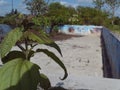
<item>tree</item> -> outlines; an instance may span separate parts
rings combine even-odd
[[[108,23],[108,14],[105,12],[94,8],[86,7],[78,6],[77,9],[78,16],[79,18],[78,19],[80,23],[80,24],[84,24],[91,25],[89,24],[100,25],[105,25],[104,22]]]
[[[101,9],[103,6],[105,2],[103,1],[105,0],[93,0],[93,4],[95,5],[95,9],[96,7],[98,10],[102,10]]]
[[[24,2],[26,3],[27,7],[27,8],[31,13],[33,15],[41,15],[45,13],[46,13],[47,9],[47,5],[44,0],[25,0]]]
[[[20,14],[20,11],[19,13],[17,9],[12,9],[11,12],[8,13],[4,16],[11,16],[16,14]]]
[[[69,7],[66,7],[68,12],[69,12],[68,20],[68,24],[78,24],[78,16],[75,8],[71,6],[67,6]]]
[[[80,20],[81,24],[87,24],[87,25],[91,24],[92,19],[95,17],[95,13],[96,13],[94,9],[89,7],[84,7],[78,6],[77,8],[78,16]]]
[[[26,16],[22,15],[24,14],[18,13],[15,9],[14,14],[9,13],[5,15],[6,16],[2,19],[1,23],[10,25],[13,29],[14,28],[18,26],[19,26],[19,25],[22,21],[22,19]]]
[[[37,25],[40,26],[40,29],[45,31],[47,27],[48,28],[49,28],[51,24],[50,19],[51,18],[44,16],[46,15],[38,15],[40,16],[34,17],[32,18],[33,22]]]
[[[119,25],[120,27],[120,17],[115,17],[115,22],[114,20],[115,25]]]
[[[50,32],[52,32],[52,30],[54,27],[54,26],[58,25],[62,25],[68,23],[68,20],[70,16],[70,12],[69,12],[68,8],[63,5],[59,4],[61,3],[55,2],[56,3],[52,3],[49,5],[48,12],[46,15],[48,18],[49,16],[50,21],[50,25],[51,23],[50,27],[51,25]]]
[[[105,2],[110,8],[112,21],[112,25],[114,25],[114,20],[115,12],[120,6],[120,0],[105,0]]]

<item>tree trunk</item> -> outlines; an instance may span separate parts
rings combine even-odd
[[[56,25],[52,24],[50,28],[50,32],[48,33],[52,33],[53,27]]]
[[[112,25],[114,25],[114,19],[115,11],[115,7],[112,7],[112,23],[111,21]]]

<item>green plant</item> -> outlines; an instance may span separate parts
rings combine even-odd
[[[1,59],[4,64],[3,65],[0,69],[0,90],[37,90],[38,83],[40,86],[46,90],[50,87],[50,82],[46,75],[43,74],[39,72],[40,67],[38,65],[31,62],[30,61],[31,57],[33,57],[35,53],[41,52],[45,53],[48,56],[54,61],[63,69],[65,73],[63,78],[60,80],[63,80],[68,76],[66,68],[60,59],[52,52],[46,49],[44,49],[38,48],[37,50],[33,50],[34,47],[39,44],[43,44],[54,48],[62,55],[61,51],[58,45],[53,41],[41,30],[39,30],[39,27],[32,23],[32,25],[27,18],[21,23],[21,26],[16,28],[7,34],[0,46],[0,51]],[[15,45],[17,45],[20,49],[20,51],[16,51],[16,50],[11,51],[11,48]]]

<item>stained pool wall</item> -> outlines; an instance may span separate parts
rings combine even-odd
[[[102,50],[103,65],[104,77],[115,78],[120,78],[120,42],[116,36],[113,36],[115,35],[111,33],[107,28],[103,28],[101,35]]]
[[[100,30],[102,27],[102,26],[88,25],[64,25],[59,27],[59,32],[67,34],[81,35],[87,35],[95,32],[100,31]]]

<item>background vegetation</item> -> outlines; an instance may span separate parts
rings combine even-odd
[[[110,29],[110,30],[114,30],[116,31],[120,30],[120,17],[116,17],[115,15],[115,11],[120,7],[120,1],[118,0],[93,0],[93,3],[94,7],[90,7],[76,6],[78,7],[67,6],[63,5],[58,2],[53,2],[49,0],[47,2],[43,0],[24,0],[24,3],[26,3],[27,9],[31,12],[29,13],[31,14],[27,15],[22,14],[15,9],[16,10],[11,10],[11,12],[10,13],[5,15],[4,17],[0,17],[0,23],[4,23],[13,26],[11,27],[16,27],[16,23],[22,20],[18,19],[21,17],[29,16],[29,18],[37,18],[39,23],[39,27],[40,25],[42,29],[46,29],[46,25],[48,27],[50,27],[50,32],[54,31],[54,29],[53,28],[60,25],[68,24],[89,25],[101,25],[106,27]],[[109,8],[105,8],[105,6],[107,7]]]

